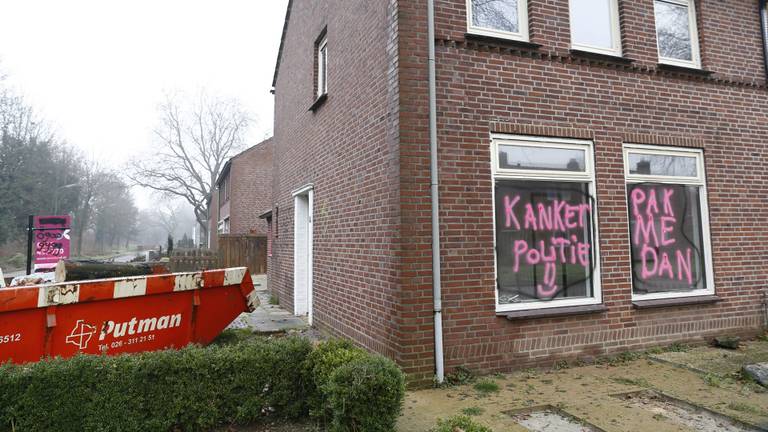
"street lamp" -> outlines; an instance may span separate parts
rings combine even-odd
[[[79,187],[81,183],[77,182],[79,183],[74,183],[58,187],[55,191],[55,198],[54,203],[55,201],[54,210],[54,215],[58,215],[59,207],[59,191],[66,189],[70,189],[72,188]]]

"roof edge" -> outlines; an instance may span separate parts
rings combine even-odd
[[[276,61],[275,70],[273,78],[272,86],[273,92],[276,85],[279,73],[279,69],[281,64],[281,60],[284,49],[285,40],[286,36],[291,13],[292,8],[293,0],[289,0],[287,7],[284,23],[277,60]]]

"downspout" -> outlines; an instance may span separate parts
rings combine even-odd
[[[444,363],[443,342],[441,268],[440,257],[439,192],[437,129],[435,38],[434,0],[427,0],[428,34],[428,65],[429,75],[428,79],[429,97],[429,128],[430,150],[431,193],[432,243],[432,263],[433,285],[434,315],[434,328],[435,344],[434,348],[436,379],[439,384],[444,382]]]
[[[764,50],[764,54],[765,68],[766,77],[768,80],[768,0],[761,0],[759,14],[760,12],[760,17],[763,41]]]

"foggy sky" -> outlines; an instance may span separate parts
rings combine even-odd
[[[107,165],[118,167],[131,156],[144,150],[151,142],[151,130],[157,119],[156,108],[166,91],[198,91],[204,87],[208,93],[238,98],[257,117],[249,141],[255,144],[271,131],[273,118],[271,84],[287,0],[65,0],[1,0],[0,5],[0,70],[8,75],[8,82],[25,96],[55,128],[58,136],[83,149],[88,156],[100,158]]]

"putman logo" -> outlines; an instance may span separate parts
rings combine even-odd
[[[153,332],[160,330],[172,329],[181,327],[182,319],[182,314],[170,315],[140,319],[134,317],[125,322],[117,322],[109,320],[103,322],[101,326],[101,331],[99,337],[99,341],[103,341],[109,337],[116,339]],[[69,336],[66,337],[66,343],[75,345],[81,350],[87,349],[89,343],[97,331],[97,327],[85,323],[84,320],[78,320]]]
[[[78,320],[69,336],[66,337],[66,343],[76,345],[78,349],[83,350],[87,348],[88,344],[97,330],[95,326],[88,325],[82,320]]]

